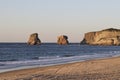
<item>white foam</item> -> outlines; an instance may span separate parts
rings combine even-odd
[[[63,57],[58,56],[54,57],[48,57],[50,56],[44,57],[43,58],[45,59],[40,59],[43,57],[39,57],[39,60],[30,60],[18,61],[14,61],[0,62],[0,64],[5,64],[2,66],[0,66],[0,72],[4,72],[14,70],[20,69],[23,68],[21,69],[35,67],[45,66],[48,65],[46,66],[51,65],[62,64],[72,62],[82,61],[87,60],[99,58],[112,57],[120,56],[120,51],[111,51],[113,52],[108,52],[108,54],[104,53],[100,54],[96,53],[91,54],[93,55],[81,55],[77,56]]]

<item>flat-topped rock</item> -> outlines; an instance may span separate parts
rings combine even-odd
[[[41,44],[41,42],[39,38],[38,37],[38,33],[34,33],[32,34],[31,34],[27,43],[27,44],[32,45],[36,45]]]
[[[81,42],[81,44],[85,44],[94,45],[120,45],[120,29],[108,28],[110,29],[107,29],[99,31],[86,33],[85,34],[84,38]]]
[[[66,35],[62,35],[58,37],[57,44],[62,45],[67,45],[69,43],[68,38]]]

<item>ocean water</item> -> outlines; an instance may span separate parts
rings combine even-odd
[[[78,43],[72,43],[68,45],[58,45],[54,43],[44,43],[41,45],[37,45],[31,46],[24,43],[0,43],[0,72],[3,72],[18,69],[23,68],[44,66],[60,64],[68,63],[73,62],[89,60],[94,59],[110,57],[120,56],[120,46],[95,46],[85,45],[81,45]]]

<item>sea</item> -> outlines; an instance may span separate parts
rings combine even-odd
[[[8,71],[16,70],[21,69],[31,68],[35,67],[39,67],[55,65],[68,63],[84,61],[88,60],[97,59],[101,59],[105,58],[114,57],[120,56],[120,46],[97,46],[85,45],[81,45],[78,43],[72,43],[68,45],[59,45],[55,43],[44,43],[40,45],[28,45],[25,43],[0,43],[0,73]]]

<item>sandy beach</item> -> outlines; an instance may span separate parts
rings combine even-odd
[[[113,58],[101,59],[95,60],[91,60],[87,61],[79,62],[64,64],[60,65],[52,66],[37,68],[27,69],[12,71],[8,72],[0,73],[0,80],[120,80],[120,57],[115,57]]]

